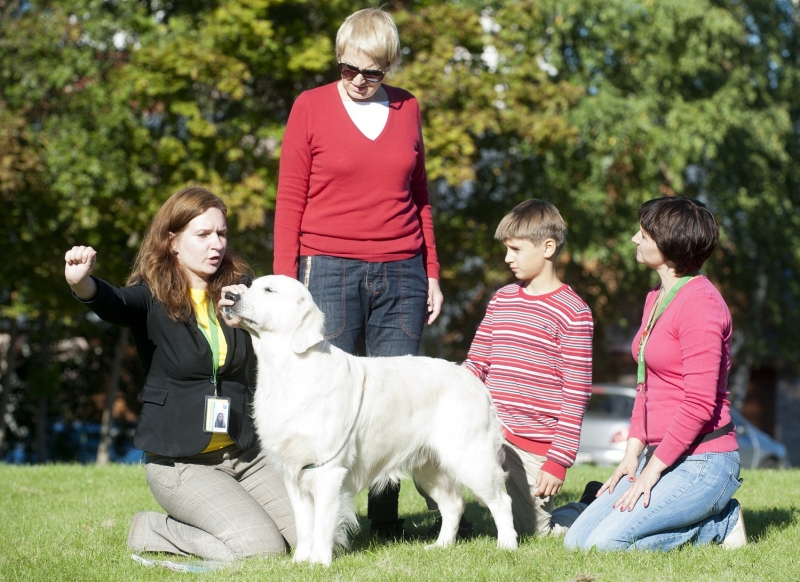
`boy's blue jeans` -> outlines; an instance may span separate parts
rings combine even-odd
[[[722,542],[741,517],[741,509],[738,501],[731,498],[740,486],[739,472],[740,468],[738,452],[724,453],[703,453],[680,459],[675,466],[667,470],[652,490],[649,507],[644,508],[641,498],[631,512],[611,508],[613,504],[631,486],[626,476],[622,478],[612,494],[605,492],[586,509],[567,532],[564,543],[568,549],[630,550],[635,549],[668,551],[687,543],[697,545]],[[645,466],[644,456],[637,470],[637,476]]]
[[[421,254],[409,259],[387,262],[371,262],[327,256],[300,257],[297,279],[309,289],[316,304],[325,315],[324,336],[330,343],[348,353],[355,354],[360,340],[364,341],[367,356],[373,357],[417,355],[427,313],[428,281]],[[390,485],[378,495],[370,495],[368,512],[372,522],[392,522],[398,519],[399,486]]]

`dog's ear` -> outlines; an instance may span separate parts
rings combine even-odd
[[[301,311],[300,321],[292,336],[291,343],[292,350],[296,353],[300,354],[305,352],[318,343],[324,341],[323,331],[324,315],[316,306],[313,302],[305,298],[301,298],[298,302],[298,311]]]

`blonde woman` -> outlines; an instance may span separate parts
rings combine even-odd
[[[354,353],[362,340],[368,356],[416,355],[425,323],[433,323],[442,308],[442,298],[426,172],[419,105],[411,93],[384,83],[385,77],[400,61],[401,53],[397,29],[390,15],[378,9],[363,9],[347,17],[336,36],[336,58],[341,80],[301,93],[292,107],[282,146],[276,207],[274,273],[296,277],[306,285],[325,316],[325,338],[344,351]],[[388,539],[404,535],[397,514],[398,486],[389,486],[380,496],[370,495],[369,510],[373,531]]]

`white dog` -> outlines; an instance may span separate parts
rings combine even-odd
[[[509,497],[504,490],[505,475],[501,466],[501,433],[485,386],[467,370],[446,361],[422,357],[363,358],[352,356],[331,345],[323,336],[323,316],[305,286],[285,275],[258,278],[241,296],[230,296],[236,303],[225,311],[242,319],[239,324],[251,332],[258,361],[258,377],[253,414],[262,448],[282,463],[286,485],[296,519],[297,543],[294,560],[330,565],[335,544],[347,547],[347,529],[357,524],[352,497],[368,485],[380,487],[407,474],[437,502],[442,516],[442,527],[435,546],[448,546],[454,542],[464,506],[461,487],[466,486],[489,508],[497,526],[499,548],[515,549],[517,545]]]

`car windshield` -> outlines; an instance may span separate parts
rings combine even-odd
[[[624,395],[601,393],[593,393],[590,399],[586,411],[597,416],[602,416],[626,418],[630,417],[633,409],[634,399]]]

